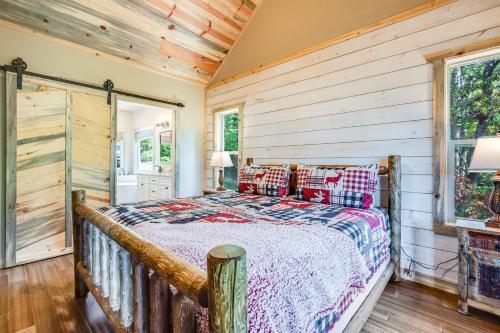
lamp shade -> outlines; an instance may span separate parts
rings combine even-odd
[[[233,166],[233,164],[230,158],[229,152],[223,151],[224,152],[219,152],[215,151],[217,152],[213,152],[210,164],[211,167],[229,167]]]
[[[500,169],[500,135],[492,137],[482,137],[478,139],[472,158],[471,163],[469,167],[469,172],[494,172]]]

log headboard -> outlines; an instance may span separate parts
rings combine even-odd
[[[399,282],[400,274],[400,241],[401,237],[400,233],[401,227],[400,220],[401,222],[401,157],[397,155],[388,156],[387,166],[379,166],[379,176],[387,175],[388,179],[388,210],[391,227],[391,258],[397,266],[394,273],[394,279]],[[291,164],[290,186],[289,191],[290,194],[295,194],[297,183],[297,164]],[[323,168],[340,168],[355,167],[358,165],[314,165]],[[247,165],[253,165],[253,158],[247,158],[246,161]],[[281,166],[285,164],[267,164],[258,164],[264,166]]]

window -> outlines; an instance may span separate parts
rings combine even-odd
[[[142,131],[136,132],[136,143],[137,165],[139,170],[146,171],[151,171],[153,168],[153,131],[151,130]]]
[[[235,190],[237,187],[238,176],[239,146],[239,119],[238,108],[230,109],[231,110],[221,111],[216,113],[216,150],[221,151],[228,151],[232,160],[233,166],[224,168],[224,187],[227,189],[231,189]]]
[[[457,218],[480,220],[484,220],[491,215],[487,207],[488,198],[494,186],[490,180],[492,173],[467,173],[477,139],[483,136],[494,136],[500,129],[500,49],[477,54],[464,56],[450,60],[444,61],[445,94],[443,143],[444,147],[444,160],[441,156],[441,162],[445,172],[441,173],[445,180],[442,187],[442,210],[444,222],[454,223]]]
[[[163,164],[167,164],[171,162],[171,156],[172,132],[170,131],[165,131],[160,133],[159,137],[160,141],[159,148],[159,153],[160,163]]]

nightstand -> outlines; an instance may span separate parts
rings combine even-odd
[[[203,191],[203,195],[208,195],[221,193],[232,192],[232,190],[229,190],[227,189],[223,191],[218,191],[215,189],[204,189]]]
[[[480,309],[500,316],[500,230],[496,228],[488,228],[482,222],[465,220],[457,220],[456,226],[458,230],[459,238],[459,247],[458,251],[459,257],[458,287],[459,295],[459,307],[458,311],[464,314],[468,314],[468,306]]]

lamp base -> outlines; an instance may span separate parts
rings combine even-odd
[[[500,229],[500,171],[497,171],[496,176],[491,179],[494,185],[494,188],[490,196],[488,207],[490,211],[495,215],[484,223],[486,227],[496,228]]]
[[[223,187],[224,179],[223,168],[219,168],[219,178],[218,176],[219,187],[216,188],[216,191],[223,191],[226,189]]]

